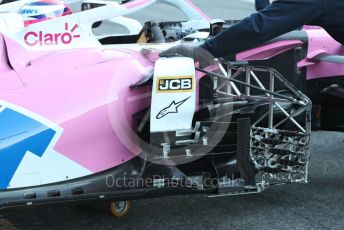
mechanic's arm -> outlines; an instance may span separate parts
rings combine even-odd
[[[255,0],[255,7],[257,11],[259,11],[263,9],[270,4],[270,1],[268,0]]]
[[[215,57],[222,57],[230,54],[234,54],[257,46],[271,39],[298,28],[306,24],[321,25],[324,12],[322,0],[277,0],[263,10],[253,14],[214,37],[205,42],[201,47],[209,51]]]

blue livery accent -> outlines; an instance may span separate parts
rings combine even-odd
[[[29,6],[48,6],[55,5],[59,5],[59,3],[55,3],[45,2],[33,2],[26,4]]]
[[[37,19],[42,19],[49,18],[44,14],[39,14],[41,15],[36,15],[30,17]]]
[[[38,10],[34,9],[22,9],[20,12],[20,14],[33,14],[33,13],[37,14],[38,12]]]
[[[15,111],[9,108],[5,108],[0,114],[0,189],[6,189],[27,151],[29,151],[40,157],[43,155],[56,133],[54,130],[35,120],[25,115]]]

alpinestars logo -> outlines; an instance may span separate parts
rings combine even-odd
[[[27,32],[24,36],[24,40],[25,44],[32,47],[35,46],[44,46],[61,45],[59,44],[67,45],[71,43],[74,39],[79,38],[80,38],[80,34],[74,34],[74,32],[79,28],[78,24],[76,24],[72,27],[70,27],[68,22],[66,23],[65,24],[65,32],[61,33],[46,33],[43,31],[37,31],[39,32],[31,31]],[[68,29],[71,28],[70,30]]]
[[[176,103],[173,99],[173,101],[169,106],[163,109],[157,114],[156,119],[161,119],[167,115],[173,113],[178,113],[178,108],[186,102],[190,97],[187,98],[181,101],[177,102]]]

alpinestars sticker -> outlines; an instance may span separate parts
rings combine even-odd
[[[167,115],[173,113],[178,113],[178,108],[186,102],[190,97],[187,98],[181,101],[177,102],[176,102],[173,100],[171,104],[167,107],[163,109],[157,114],[156,119],[161,119]]]

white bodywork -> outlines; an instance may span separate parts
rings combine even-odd
[[[182,130],[190,130],[192,126],[193,115],[196,110],[196,82],[194,62],[193,59],[184,57],[176,57],[174,58],[162,58],[156,61],[154,71],[154,77],[152,91],[151,114],[151,118],[150,129],[152,133],[157,132],[162,132]]]
[[[62,17],[45,21],[23,28],[23,19],[21,22],[17,17],[16,21],[10,23],[16,25],[10,25],[0,28],[0,32],[4,35],[8,36],[17,42],[23,47],[30,50],[36,50],[40,51],[51,50],[57,50],[75,48],[100,47],[100,44],[92,32],[92,25],[96,22],[106,20],[111,20],[119,24],[124,25],[129,29],[133,28],[130,33],[134,33],[138,31],[139,24],[134,20],[123,17],[124,16],[136,12],[145,8],[156,2],[160,2],[171,5],[179,9],[187,15],[190,25],[185,27],[195,25],[195,20],[204,27],[209,26],[210,19],[206,17],[203,13],[188,0],[137,0],[126,4],[120,4],[116,2],[102,1],[91,1],[98,4],[104,4],[104,6]],[[18,12],[20,8],[27,0],[15,2],[0,6],[0,11]],[[7,14],[0,14],[0,21],[6,20]]]

